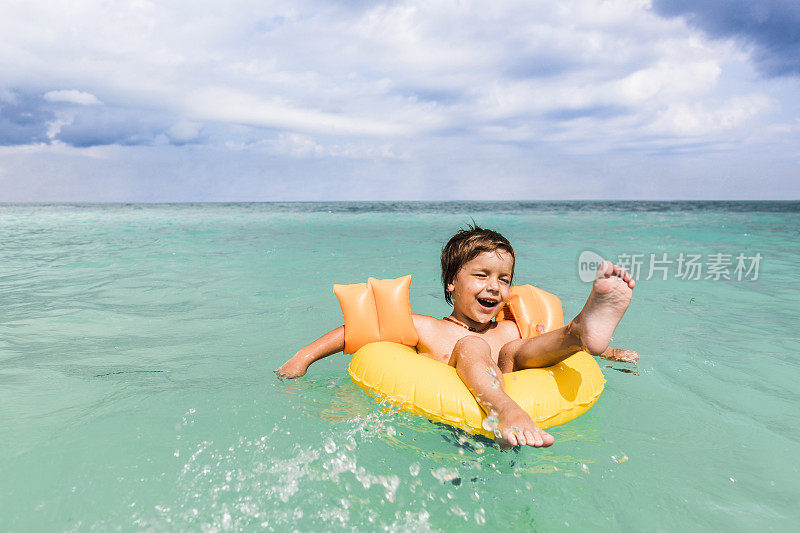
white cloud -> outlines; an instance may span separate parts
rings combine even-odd
[[[654,122],[647,128],[648,132],[664,136],[680,137],[684,136],[697,138],[724,130],[735,129],[771,107],[771,99],[761,94],[733,97],[716,107],[711,107],[698,103],[693,104],[683,103],[673,105],[659,113]]]
[[[4,88],[0,88],[0,102],[7,103],[16,103],[16,96],[13,92],[8,89]]]
[[[102,103],[96,96],[90,93],[77,90],[71,89],[69,90],[61,90],[49,91],[44,94],[44,99],[51,102],[58,102],[71,103],[84,106],[95,105],[101,105]]]
[[[216,154],[252,154],[314,163],[329,158],[375,162],[382,171],[413,168],[419,183],[444,181],[449,174],[462,179],[474,168],[511,167],[520,182],[545,152],[554,156],[550,167],[559,175],[558,157],[587,156],[604,163],[624,152],[645,158],[655,152],[706,145],[730,151],[769,145],[796,154],[797,150],[781,133],[798,114],[797,81],[759,80],[748,61],[747,48],[733,41],[710,40],[678,19],[663,19],[652,11],[648,0],[512,0],[493,2],[408,0],[374,5],[302,0],[160,3],[141,0],[125,4],[86,0],[71,2],[37,1],[0,4],[0,110],[14,126],[25,121],[28,106],[42,106],[38,139],[84,146],[106,143],[147,145],[164,157],[174,148],[177,159],[197,144]],[[6,137],[16,143],[29,130],[19,127]]]
[[[228,88],[200,89],[187,97],[184,109],[186,114],[192,118],[215,121],[285,129],[292,131],[314,132],[328,134],[342,134],[378,136],[400,135],[411,131],[406,125],[366,118],[328,113],[312,109],[298,109],[288,102],[279,99],[267,100],[245,92]]]
[[[271,153],[278,155],[284,155],[296,158],[308,158],[339,157],[355,159],[404,159],[403,155],[397,153],[390,143],[376,144],[363,142],[339,144],[335,143],[325,144],[307,135],[294,133],[282,133],[275,140],[267,141],[263,143]]]
[[[0,146],[0,157],[13,158],[17,156],[31,156],[36,157],[59,156],[66,156],[70,158],[84,158],[100,160],[112,160],[118,151],[120,147],[112,146],[104,146],[76,147],[57,141],[48,144],[44,143],[35,143],[24,145],[4,146]]]
[[[637,71],[625,77],[615,84],[613,93],[619,95],[621,101],[629,103],[638,103],[658,97],[662,101],[668,98],[673,98],[677,99],[687,95],[693,96],[708,92],[715,86],[722,70],[718,62],[712,60],[688,61],[669,61],[663,60],[656,64]]]
[[[191,142],[198,139],[202,129],[202,125],[199,123],[182,120],[168,128],[166,132],[167,136],[174,141],[181,143]]]
[[[63,127],[71,124],[74,119],[74,113],[60,113],[55,120],[47,123],[47,130],[46,135],[51,141],[55,141],[57,136]]]

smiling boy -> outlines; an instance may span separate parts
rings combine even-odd
[[[503,374],[522,369],[552,366],[565,359],[580,349],[619,360],[636,362],[636,352],[620,351],[605,354],[614,331],[630,303],[635,283],[624,269],[605,260],[600,266],[590,294],[582,310],[568,325],[532,338],[522,338],[516,324],[509,320],[495,320],[508,299],[515,266],[515,255],[509,241],[497,232],[475,226],[456,233],[443,248],[441,256],[442,276],[446,300],[454,305],[452,313],[442,319],[416,314],[412,316],[419,339],[416,349],[420,354],[452,366],[486,413],[498,418],[498,442],[502,445],[550,446],[554,441],[553,437],[538,427],[526,412],[504,392]],[[344,326],[328,333],[300,350],[275,372],[281,377],[300,377],[312,362],[344,349]]]

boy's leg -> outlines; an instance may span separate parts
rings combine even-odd
[[[503,346],[500,352],[498,364],[502,372],[506,373],[529,368],[540,368],[555,365],[581,349],[580,338],[570,331],[570,326],[563,327],[532,338],[512,341]]]
[[[485,412],[490,416],[496,414],[501,435],[497,440],[502,445],[550,446],[554,441],[553,437],[536,426],[527,413],[504,392],[504,380],[500,370],[492,358],[490,346],[481,338],[474,336],[468,336],[459,340],[454,347],[449,364],[455,367],[459,376]]]
[[[605,260],[599,268],[591,292],[583,309],[569,325],[529,339],[522,339],[508,343],[500,351],[499,366],[503,372],[510,372],[514,370],[552,366],[563,360],[578,350],[583,349],[594,355],[600,355],[607,349],[614,331],[630,303],[635,282],[624,269]]]

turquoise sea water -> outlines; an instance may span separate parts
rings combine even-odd
[[[203,530],[489,530],[550,531],[793,530],[800,518],[800,423],[800,358],[797,354],[800,320],[800,203],[568,203],[73,205],[0,205],[0,529],[12,531]],[[645,262],[632,303],[612,344],[640,351],[639,367],[599,360],[608,381],[601,399],[585,416],[551,430],[557,441],[550,449],[503,452],[423,419],[378,406],[349,380],[343,354],[315,363],[304,378],[280,382],[271,372],[305,343],[342,323],[331,285],[413,273],[412,304],[416,312],[442,316],[448,313],[439,282],[438,254],[445,239],[471,219],[507,234],[517,250],[517,282],[533,283],[560,296],[568,319],[580,310],[590,287],[578,277],[578,256],[586,249],[614,259],[621,254],[643,254]],[[713,254],[761,256],[757,279],[681,279],[675,264],[646,281],[650,253],[676,261],[680,254],[699,254],[706,269]]]

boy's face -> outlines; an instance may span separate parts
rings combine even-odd
[[[511,280],[513,275],[514,263],[512,256],[501,250],[497,250],[490,252],[484,252],[462,266],[452,281],[447,285],[447,289],[452,295],[454,306],[454,317],[466,323],[473,322],[484,324],[489,322],[497,316],[508,298]]]

